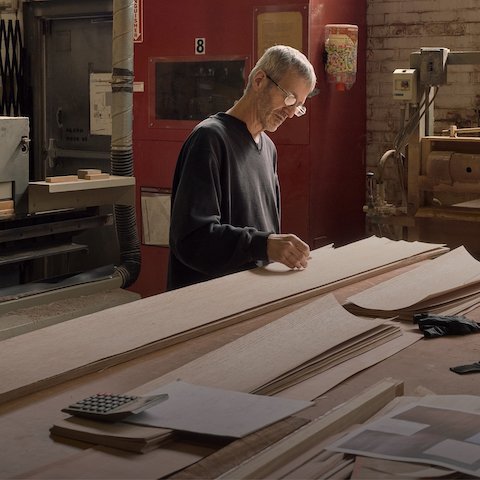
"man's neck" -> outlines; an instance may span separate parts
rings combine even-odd
[[[256,114],[256,109],[251,106],[248,98],[242,97],[239,101],[234,104],[226,113],[244,122],[252,137],[257,144],[260,140],[260,135],[263,130]]]

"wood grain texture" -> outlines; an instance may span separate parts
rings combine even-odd
[[[333,289],[396,267],[400,264],[413,262],[445,252],[443,246],[416,242],[399,242],[373,237],[339,248],[325,247],[314,251],[308,268],[301,271],[293,271],[277,264],[240,273],[129,303],[2,341],[0,352],[0,403],[143,355],[196,336],[201,335],[298,301],[325,293]]]

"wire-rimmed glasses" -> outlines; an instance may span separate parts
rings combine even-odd
[[[297,98],[291,93],[282,88],[280,85],[267,74],[266,73],[266,77],[278,88],[285,94],[284,102],[286,106],[291,107],[297,103]],[[295,114],[298,118],[306,113],[306,108],[304,104],[300,104],[295,107]]]

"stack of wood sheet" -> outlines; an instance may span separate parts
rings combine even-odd
[[[412,320],[415,313],[426,312],[433,314],[446,314],[450,315],[464,313],[480,303],[480,263],[469,254],[464,247],[460,247],[433,260],[424,263],[420,266],[348,298],[345,307],[353,314],[384,318],[397,317],[407,320]]]
[[[120,422],[101,422],[74,417],[70,417],[65,419],[58,419],[50,430],[53,438],[64,437],[97,445],[115,448],[138,453],[146,453],[157,448],[167,440],[171,440],[171,430],[155,427],[137,425],[137,426],[125,424]]]
[[[299,271],[290,270],[279,264],[247,271],[136,301],[2,341],[0,352],[0,401],[6,401],[139,356],[256,316],[335,289],[406,264],[437,256],[447,251],[442,245],[397,241],[372,237],[340,248],[325,247],[312,252],[312,258],[307,269]]]
[[[177,379],[202,385],[252,393],[273,394],[302,381],[401,335],[402,332],[398,325],[386,321],[357,317],[347,312],[335,299],[332,294],[328,294],[234,341],[208,353],[130,392],[136,394],[148,394],[160,387]]]

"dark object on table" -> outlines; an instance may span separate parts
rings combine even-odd
[[[463,335],[480,331],[480,325],[473,321],[463,316],[449,316],[431,315],[427,313],[418,313],[413,316],[414,323],[418,324],[420,330],[424,332],[424,337],[429,338],[450,335]]]

